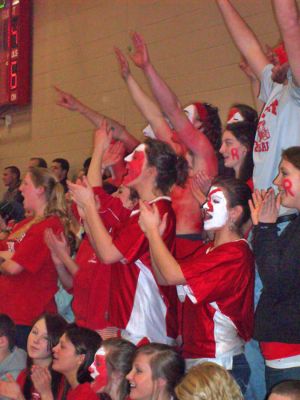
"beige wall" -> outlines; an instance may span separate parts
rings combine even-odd
[[[139,136],[141,129],[145,124],[142,117],[131,102],[119,73],[112,49],[115,44],[125,51],[130,43],[128,33],[134,29],[143,34],[148,44],[152,60],[184,104],[195,99],[210,102],[219,107],[223,118],[232,102],[238,101],[253,104],[247,80],[238,69],[239,56],[233,45],[213,0],[33,0],[34,4],[32,107],[10,111],[13,117],[11,128],[5,128],[0,120],[0,172],[5,165],[16,164],[24,171],[30,156],[42,156],[49,162],[56,157],[66,157],[71,163],[73,172],[78,169],[91,150],[92,126],[81,117],[55,105],[55,94],[52,86],[56,85],[73,94],[94,108],[122,122],[135,135]],[[279,38],[269,0],[235,0],[238,9],[263,42],[272,44]],[[141,83],[146,85],[140,71],[132,67],[133,72]]]

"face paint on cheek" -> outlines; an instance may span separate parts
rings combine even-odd
[[[236,148],[232,148],[231,151],[231,156],[233,160],[235,160],[233,159],[239,160],[240,156],[239,158],[238,149]]]
[[[94,392],[98,392],[99,390],[107,385],[108,377],[106,362],[105,355],[105,350],[101,347],[97,352],[95,356],[94,362],[90,368],[89,369],[90,373],[91,371],[91,375],[94,379],[94,383],[93,381],[92,386]]]
[[[135,151],[131,160],[128,161],[125,159],[127,162],[126,169],[127,167],[127,175],[124,177],[123,182],[125,185],[133,181],[137,178],[138,178],[142,171],[145,160],[145,152],[143,151]]]
[[[289,195],[293,197],[295,196],[295,195],[292,190],[292,181],[291,183],[290,179],[286,178],[284,179],[283,180],[283,187],[287,195]]]
[[[206,214],[204,222],[204,229],[207,230],[217,229],[223,227],[226,223],[228,219],[227,201],[224,193],[221,188],[212,187],[209,193],[208,201],[204,206]]]

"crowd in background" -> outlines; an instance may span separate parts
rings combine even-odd
[[[238,102],[228,106],[228,117],[223,128],[216,106],[203,102],[194,102],[183,108],[174,92],[161,77],[151,61],[145,40],[138,32],[132,34],[133,49],[127,56],[118,48],[114,49],[121,75],[134,102],[148,124],[144,130],[145,140],[141,142],[120,123],[94,110],[70,94],[56,87],[58,106],[80,114],[95,126],[92,155],[85,161],[74,182],[68,179],[69,162],[62,158],[53,159],[50,166],[42,157],[32,157],[28,162],[28,170],[21,173],[16,165],[7,166],[2,174],[5,188],[0,208],[0,398],[47,400],[60,399],[163,400],[222,399],[275,400],[300,398],[300,245],[300,26],[296,0],[272,0],[281,36],[279,44],[265,50],[229,0],[216,0],[229,32],[242,57],[240,67],[249,79],[256,102],[256,109]],[[149,97],[132,74],[128,58],[144,73],[153,96]]]

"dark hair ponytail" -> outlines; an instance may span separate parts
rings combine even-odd
[[[154,166],[157,170],[156,187],[160,189],[163,194],[167,194],[172,186],[172,185],[176,184],[183,186],[188,176],[188,164],[186,160],[183,156],[178,156],[174,151],[168,144],[158,140],[150,139],[145,140],[146,148],[146,152],[148,164],[150,166]]]

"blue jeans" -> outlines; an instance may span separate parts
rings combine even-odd
[[[300,367],[296,367],[281,369],[277,369],[266,366],[265,371],[265,376],[267,388],[268,393],[274,385],[283,381],[288,380],[300,380]]]
[[[250,374],[250,370],[249,365],[246,358],[244,354],[240,354],[233,357],[233,367],[231,371],[229,371],[233,377],[240,387],[243,396],[246,392],[249,380]]]

